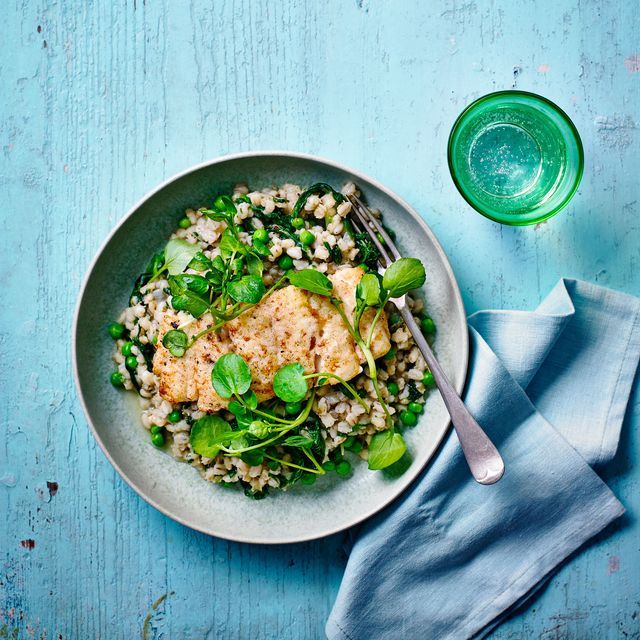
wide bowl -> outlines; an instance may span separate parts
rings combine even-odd
[[[435,348],[443,367],[459,393],[464,386],[468,356],[468,338],[465,314],[457,283],[443,250],[422,218],[397,196],[371,178],[330,161],[307,155],[287,152],[256,152],[223,157],[194,167],[171,178],[148,194],[124,216],[93,259],[80,293],[73,328],[73,364],[78,393],[90,427],[100,447],[119,474],[144,500],[166,515],[191,528],[226,539],[255,543],[288,543],[313,539],[341,531],[371,516],[401,494],[428,463],[448,429],[449,418],[438,392],[431,393],[418,425],[405,434],[414,459],[406,473],[392,480],[380,472],[368,471],[366,463],[355,464],[353,477],[345,481],[333,473],[311,487],[301,486],[286,492],[272,492],[266,500],[253,501],[236,492],[204,481],[195,470],[150,445],[148,432],[141,426],[137,395],[116,390],[109,383],[113,344],[105,328],[126,307],[132,283],[145,266],[150,255],[165,244],[185,208],[207,205],[218,192],[230,190],[236,182],[245,181],[254,189],[289,182],[307,186],[316,182],[327,182],[338,188],[350,180],[357,183],[369,204],[382,210],[386,224],[396,230],[399,246],[404,255],[420,257],[427,269],[428,277],[424,289],[428,310],[438,326]]]

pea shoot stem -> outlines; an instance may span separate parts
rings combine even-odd
[[[311,473],[318,475],[323,475],[326,473],[320,466],[320,470],[313,469],[307,468],[285,460],[266,454],[263,454],[265,458],[275,461],[283,465],[302,470]]]
[[[341,383],[349,392],[358,403],[368,412],[370,408],[358,394],[356,390],[343,378],[333,373],[326,372],[324,373],[319,373],[307,374],[302,377],[306,379],[319,378],[329,378],[334,379]]]
[[[276,441],[289,431],[303,423],[308,418],[315,396],[315,392],[313,392],[309,398],[303,411],[299,414],[297,418],[284,427],[277,427],[278,434],[272,438],[262,441],[255,445],[238,449],[230,449],[223,446],[219,447],[228,455],[235,455],[263,447]],[[270,419],[274,417],[269,415]],[[242,403],[242,399],[238,399]]]
[[[389,428],[393,430],[393,419],[383,398],[380,391],[377,378],[377,370],[374,358],[369,345],[364,342],[360,334],[359,327],[352,326],[342,307],[342,301],[336,298],[331,298],[331,302],[337,310],[347,328],[357,345],[361,350],[366,360],[369,371],[369,377],[372,382],[376,396],[385,414],[387,423]],[[372,321],[372,330],[375,325]]]

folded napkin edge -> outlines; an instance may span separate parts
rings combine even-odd
[[[615,455],[619,444],[621,431],[628,405],[631,400],[631,393],[640,360],[640,304],[637,304],[633,321],[630,324],[629,334],[625,347],[620,369],[608,409],[600,444],[599,452],[594,464],[599,465],[609,462]]]

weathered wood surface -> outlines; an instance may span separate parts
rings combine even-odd
[[[0,182],[2,189],[0,356],[0,638],[138,638],[151,603],[171,591],[152,618],[150,638],[320,638],[344,565],[340,536],[298,546],[263,548],[234,544],[197,534],[163,517],[134,495],[113,471],[88,432],[72,386],[69,352],[71,314],[83,272],[105,235],[127,208],[157,182],[192,164],[227,152],[272,148],[301,150],[331,157],[374,175],[413,203],[437,233],[453,262],[468,308],[534,306],[561,275],[577,276],[640,295],[638,184],[640,77],[639,11],[637,2],[575,0],[530,2],[330,0],[324,2],[123,0],[112,2],[7,0],[3,5],[3,34],[0,44]],[[538,228],[506,229],[481,218],[466,206],[450,182],[445,155],[446,138],[454,118],[469,101],[487,91],[515,86],[543,93],[569,111],[583,136],[587,168],[579,194],[565,212]],[[605,639],[638,637],[640,626],[637,420],[628,422],[611,485],[630,510],[625,522],[566,566],[533,605],[495,631],[494,638]]]

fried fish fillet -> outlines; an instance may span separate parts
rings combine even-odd
[[[252,373],[252,389],[261,401],[273,397],[272,380],[279,368],[287,364],[298,361],[307,372],[330,372],[348,381],[359,373],[365,358],[355,343],[337,310],[327,298],[306,292],[291,285],[276,291],[257,305],[237,318],[227,323],[220,333],[211,332],[197,340],[182,358],[174,358],[162,344],[162,339],[167,331],[178,328],[178,315],[168,310],[162,321],[153,369],[160,379],[160,395],[171,403],[197,401],[199,409],[206,412],[215,412],[227,406],[228,402],[217,394],[211,385],[211,371],[218,358],[229,352],[235,352],[246,361]],[[355,312],[355,289],[364,272],[360,267],[342,269],[331,276],[335,296],[341,299],[345,315],[352,320]],[[391,348],[386,314],[382,312],[373,333],[371,347],[375,359],[384,355]],[[210,314],[206,314],[183,329],[190,337],[213,325],[214,320]],[[361,334],[366,340],[375,311],[369,309],[360,320]]]
[[[227,405],[227,401],[218,396],[211,384],[211,371],[217,359],[231,350],[231,343],[223,333],[211,332],[198,339],[182,358],[176,358],[162,345],[162,339],[167,332],[179,327],[178,314],[168,310],[161,321],[158,344],[153,362],[153,370],[160,379],[159,394],[173,404],[198,400],[198,408],[203,411],[212,412],[218,411]],[[214,320],[209,313],[182,329],[190,338],[213,325]]]

